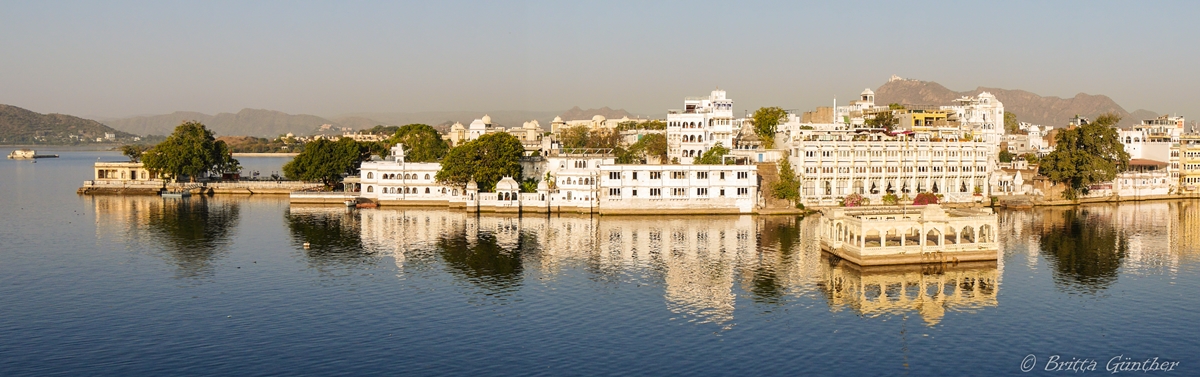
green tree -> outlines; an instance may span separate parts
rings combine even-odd
[[[1130,156],[1119,139],[1115,126],[1122,119],[1114,113],[1107,113],[1097,118],[1095,122],[1068,130],[1060,131],[1056,137],[1057,144],[1055,150],[1043,158],[1039,167],[1039,174],[1046,176],[1053,182],[1067,185],[1063,193],[1065,199],[1073,200],[1078,198],[1080,194],[1086,194],[1090,185],[1113,180],[1117,173],[1125,171],[1129,165]]]
[[[522,173],[520,160],[524,152],[524,147],[516,137],[507,133],[492,133],[483,135],[479,139],[465,143],[451,149],[441,163],[441,170],[436,174],[436,179],[443,184],[464,187],[471,179],[475,180],[481,192],[488,192],[493,191],[496,183],[505,176],[510,176],[519,179]]]
[[[586,144],[585,145],[589,148],[606,148],[613,149],[620,148],[622,145],[621,137],[619,132],[613,129],[603,128],[597,128],[589,131]]]
[[[429,125],[421,124],[408,124],[397,129],[393,135],[386,141],[386,150],[399,143],[405,145],[405,160],[411,162],[435,162],[444,157],[450,148],[438,132]]]
[[[718,141],[714,146],[703,153],[694,163],[701,165],[712,165],[733,164],[733,160],[724,161],[723,156],[729,154],[730,150],[724,147]]]
[[[887,107],[891,110],[904,110],[905,108],[904,106],[898,103],[890,103]]]
[[[228,172],[232,169],[237,168],[237,160],[232,158],[230,151],[223,141],[215,140],[213,133],[202,124],[194,121],[189,121],[177,126],[174,132],[163,141],[146,151],[141,157],[145,167],[152,172],[177,178],[184,176],[188,176],[192,182],[205,173],[217,173]]]
[[[125,145],[121,147],[122,154],[129,158],[130,162],[140,162],[143,153],[149,149],[146,145],[134,144],[132,145]]]
[[[343,176],[356,174],[362,162],[370,157],[370,147],[365,143],[360,143],[348,138],[342,138],[335,142],[323,139],[308,143],[304,151],[297,155],[294,159],[283,166],[285,177],[292,180],[315,181],[322,182],[326,187],[331,188],[342,180]]]
[[[667,152],[668,150],[666,137],[662,134],[647,134],[642,136],[638,141],[629,147],[625,154],[618,156],[618,163],[629,164],[643,164],[648,163],[652,159],[658,163],[663,163],[667,162]]]
[[[588,127],[580,125],[567,128],[560,132],[560,141],[563,148],[582,148],[587,147],[590,132]]]
[[[752,116],[755,133],[765,142],[765,147],[769,149],[774,147],[774,139],[777,126],[781,123],[786,122],[788,115],[786,111],[778,107],[763,107],[755,111]]]
[[[1021,157],[1026,160],[1029,164],[1036,165],[1039,163],[1039,157],[1034,153],[1030,152],[1028,153],[1022,154]]]
[[[865,125],[871,128],[883,128],[889,131],[894,130],[899,123],[899,119],[895,117],[892,111],[876,113],[873,117],[865,120]]]
[[[1016,114],[1006,111],[1004,114],[1004,129],[1007,134],[1016,134],[1020,133],[1019,124]]]
[[[787,200],[800,209],[800,200],[799,193],[800,183],[787,158],[780,159],[779,170],[779,181],[774,184],[771,192],[774,197],[778,199],[783,199]]]
[[[1001,150],[998,155],[998,158],[1000,162],[1004,163],[1008,163],[1012,162],[1013,158],[1014,157],[1012,153],[1006,150]]]

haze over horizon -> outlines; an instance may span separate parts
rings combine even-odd
[[[116,2],[74,3],[47,1],[0,3],[0,102],[33,110],[99,118],[191,111],[213,114],[255,108],[329,117],[357,113],[520,110],[539,111],[608,107],[654,116],[681,105],[682,97],[704,95],[717,86],[728,91],[740,113],[768,105],[805,110],[855,98],[864,87],[877,88],[892,75],[936,82],[958,92],[982,86],[1026,90],[1045,96],[1073,97],[1077,92],[1108,95],[1129,111],[1143,109],[1200,119],[1200,103],[1193,94],[1200,81],[1188,63],[1200,58],[1190,25],[1200,14],[1200,3],[1048,2],[981,3],[933,2],[879,3],[851,6],[833,2],[736,4],[725,2],[514,2],[354,3],[282,2]]]

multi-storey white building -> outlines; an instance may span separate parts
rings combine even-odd
[[[922,134],[907,134],[891,135],[880,132],[859,132],[852,130],[815,130],[801,130],[787,138],[790,154],[789,161],[801,182],[800,197],[804,205],[834,206],[848,194],[861,194],[877,205],[887,193],[912,198],[922,192],[942,194],[945,202],[973,202],[990,193],[990,183],[995,157],[991,143],[972,140],[934,139]]]
[[[726,148],[733,148],[733,136],[741,128],[741,120],[733,117],[733,101],[727,98],[725,91],[716,89],[707,97],[686,97],[683,109],[668,110],[667,122],[668,158],[677,160],[683,164],[691,164],[694,158],[700,157],[704,152],[719,143]]]
[[[757,168],[753,165],[601,165],[600,170],[599,191],[601,213],[630,213],[662,210],[677,213],[711,214],[716,213],[752,213],[758,202]]]

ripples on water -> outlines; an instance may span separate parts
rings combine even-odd
[[[1200,202],[1159,202],[1000,212],[1002,259],[996,263],[861,269],[819,251],[815,218],[754,216],[681,217],[497,216],[448,211],[289,206],[283,198],[226,196],[168,201],[157,197],[76,197],[72,190],[99,154],[65,153],[60,161],[4,165],[0,254],[0,369],[5,375],[322,374],[489,375],[698,374],[703,375],[1020,374],[1019,363],[1026,354],[1105,358],[1121,354],[1172,359],[1200,368],[1195,319]]]

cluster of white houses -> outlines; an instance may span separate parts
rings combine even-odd
[[[988,92],[958,99],[953,105],[935,106],[904,105],[899,107],[875,104],[874,94],[869,88],[848,105],[819,108],[799,115],[792,113],[778,126],[773,145],[768,147],[752,130],[752,119],[734,117],[732,100],[719,88],[705,97],[685,97],[683,109],[668,110],[665,130],[628,131],[627,139],[634,140],[647,133],[666,133],[669,164],[628,165],[615,163],[616,157],[608,150],[571,150],[560,148],[535,120],[508,130],[492,126],[488,116],[476,120],[468,127],[455,125],[446,139],[455,144],[476,139],[489,132],[510,132],[525,143],[524,176],[506,178],[487,194],[470,185],[464,188],[444,186],[436,181],[438,163],[406,163],[399,148],[390,159],[363,163],[360,176],[347,180],[361,196],[383,205],[442,205],[488,211],[567,211],[601,213],[753,213],[763,208],[763,178],[758,169],[775,169],[782,160],[789,162],[800,183],[799,201],[808,206],[837,206],[846,195],[858,194],[877,204],[890,194],[904,201],[924,192],[940,195],[942,203],[977,203],[990,196],[1018,194],[1045,195],[1033,183],[1037,170],[1022,160],[1002,164],[997,156],[1004,148],[1016,154],[1031,153],[1043,156],[1053,150],[1053,131],[1037,125],[1021,124],[1022,133],[1005,135],[1003,104]],[[1185,134],[1183,117],[1165,116],[1119,132],[1133,159],[1132,168],[1110,183],[1093,187],[1092,196],[1148,197],[1195,192],[1200,181],[1200,138]],[[717,144],[729,148],[736,165],[695,165],[693,161]],[[612,128],[629,119],[609,120],[599,116],[583,121],[553,120],[551,129],[557,131],[577,125]],[[894,129],[872,128],[870,119],[889,111],[899,122]],[[537,192],[521,192],[518,182],[528,179],[539,180]]]
[[[506,132],[520,139],[525,149],[522,177],[505,177],[492,192],[480,192],[476,186],[455,187],[437,182],[438,163],[406,163],[402,146],[394,150],[391,158],[363,162],[360,175],[346,179],[349,193],[382,205],[422,205],[460,207],[476,210],[611,213],[754,213],[770,203],[763,194],[786,160],[799,182],[799,201],[806,206],[836,206],[848,195],[857,194],[876,204],[893,195],[902,202],[924,192],[940,195],[942,203],[978,203],[991,196],[1019,194],[1053,196],[1048,185],[1036,186],[1036,167],[1025,161],[999,162],[999,151],[1043,156],[1053,150],[1055,129],[1023,123],[1018,134],[1005,134],[1004,105],[988,92],[958,99],[949,105],[878,105],[870,88],[849,104],[790,114],[778,127],[771,146],[753,132],[753,119],[734,116],[733,101],[719,88],[704,97],[685,97],[682,109],[666,111],[665,129],[619,128],[622,140],[631,143],[651,133],[663,134],[667,141],[667,161],[650,160],[650,164],[618,164],[611,150],[561,148],[554,135],[570,127],[618,129],[621,125],[648,120],[608,119],[598,115],[588,120],[552,120],[549,133],[536,120],[506,129],[494,124],[487,114],[465,126],[456,123],[444,137],[453,146],[476,139],[488,133]],[[1118,132],[1132,159],[1130,169],[1111,182],[1091,187],[1090,195],[1141,198],[1200,193],[1200,135],[1186,132],[1183,117],[1163,116]],[[115,181],[156,179],[138,166],[97,163],[93,186]],[[692,162],[717,145],[729,148],[732,165],[699,165]],[[897,119],[894,127],[878,128],[872,120],[885,113]],[[538,189],[521,191],[519,181],[538,180]],[[294,201],[320,200],[316,194],[297,193]],[[1082,124],[1088,120],[1077,117],[1072,124]]]

